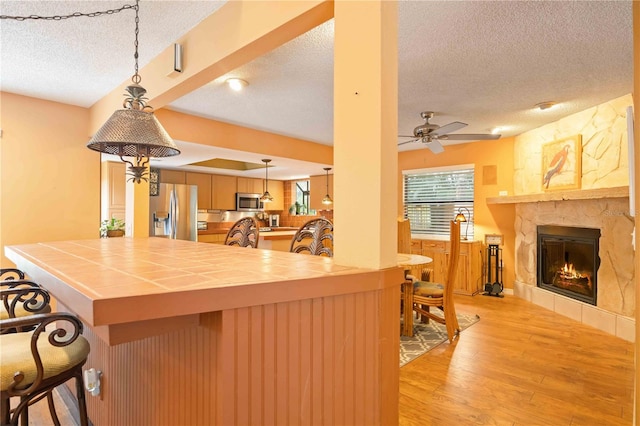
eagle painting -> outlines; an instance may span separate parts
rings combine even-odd
[[[543,185],[548,189],[551,178],[561,172],[567,161],[568,156],[570,148],[570,145],[565,145],[561,150],[554,155],[548,165],[545,173],[543,179]]]

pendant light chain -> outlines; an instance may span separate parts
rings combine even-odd
[[[138,84],[141,82],[141,78],[138,73],[138,48],[139,44],[138,40],[139,32],[139,0],[136,0],[136,4],[134,8],[135,10],[135,38],[134,43],[135,51],[134,55],[135,65],[135,72],[133,76],[132,75],[132,80],[134,84]]]
[[[110,15],[121,12],[121,11],[131,9],[136,9],[137,12],[138,5],[136,0],[136,5],[123,5],[121,8],[87,13],[75,12],[71,14],[67,15],[42,16],[36,15],[22,16],[0,15],[0,19],[6,19],[19,21],[34,20],[46,20],[59,21],[71,18],[82,17],[90,17],[88,18],[98,17],[104,15]]]

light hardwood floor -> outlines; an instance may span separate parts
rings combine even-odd
[[[516,297],[507,296],[503,299],[479,296],[455,296],[458,313],[479,314],[481,320],[464,331],[454,344],[444,343],[400,369],[400,425],[607,425],[631,425],[633,412],[633,344],[544,309]],[[51,425],[45,401],[31,411],[30,425]],[[59,399],[56,404],[63,425],[75,424]]]
[[[456,296],[457,313],[478,314],[481,320],[462,332],[458,340],[451,344],[446,342],[400,369],[400,425],[632,425],[633,418],[634,348],[633,344],[567,318],[513,296],[498,297],[476,296]]]

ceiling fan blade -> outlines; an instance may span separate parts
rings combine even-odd
[[[414,139],[412,140],[411,140],[403,142],[398,143],[398,146],[404,145],[410,143],[418,141],[420,139]]]
[[[467,126],[467,124],[466,123],[458,122],[452,122],[437,129],[431,132],[430,131],[430,135],[437,136],[447,134],[458,130],[463,128]]]
[[[398,137],[405,137],[414,138],[415,140],[416,136],[414,135],[398,135]]]
[[[449,134],[445,135],[442,135],[437,138],[444,140],[492,140],[499,139],[501,135],[499,134]]]
[[[444,152],[444,148],[440,142],[436,139],[432,139],[431,142],[426,143],[426,145],[434,154],[438,154]]]

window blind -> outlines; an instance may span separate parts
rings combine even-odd
[[[414,173],[409,172],[404,174],[404,215],[410,220],[412,233],[442,235],[449,236],[449,225],[461,208],[465,206],[469,211],[470,215],[463,209],[463,213],[469,222],[467,231],[467,223],[461,223],[461,235],[465,235],[465,230],[469,239],[473,239],[474,195],[474,168],[465,168],[464,169],[452,170],[422,171]]]

